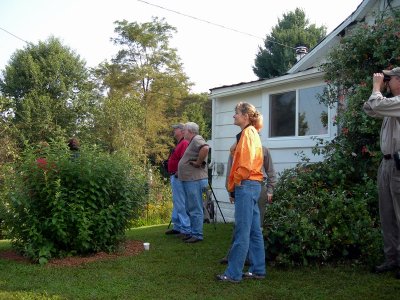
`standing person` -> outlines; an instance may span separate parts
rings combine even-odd
[[[263,166],[262,170],[264,178],[261,188],[260,196],[258,200],[258,205],[260,213],[260,219],[261,231],[262,229],[265,213],[267,203],[271,204],[273,195],[274,188],[276,184],[276,174],[275,170],[273,166],[272,158],[270,152],[268,148],[262,145],[263,153]],[[227,175],[229,175],[231,168],[232,164],[232,156],[236,147],[236,142],[232,145],[228,160],[227,169]],[[227,255],[219,261],[222,264],[227,264],[230,250],[228,250]],[[228,182],[229,176],[226,176],[226,188],[228,188]],[[234,198],[230,196],[230,202],[234,204]],[[232,236],[232,240],[231,244],[233,244],[234,236]],[[246,264],[250,264],[249,263],[246,259]]]
[[[224,273],[216,276],[217,280],[227,282],[239,282],[244,278],[261,279],[265,278],[266,273],[264,244],[260,221],[260,212],[258,206],[258,201],[261,189],[261,182],[263,179],[263,174],[261,170],[263,163],[263,157],[262,146],[257,128],[262,119],[261,115],[252,104],[241,102],[235,107],[234,124],[240,127],[241,131],[236,137],[237,141],[237,145],[234,152],[232,165],[228,181],[228,188],[235,205],[235,218],[234,241],[229,254],[228,261],[228,266]],[[249,271],[243,274],[243,270],[247,254],[249,254],[250,265]]]
[[[185,194],[185,205],[189,215],[191,228],[191,237],[184,237],[184,242],[189,243],[195,243],[203,240],[203,192],[208,184],[208,178],[207,159],[209,147],[203,138],[199,134],[199,126],[195,123],[189,122],[185,124],[184,131],[184,136],[187,141],[189,141],[189,145],[180,161],[178,165],[178,178],[182,181]]]
[[[190,236],[190,220],[185,207],[185,195],[182,182],[178,177],[177,170],[178,172],[178,164],[180,160],[183,156],[189,143],[188,141],[184,139],[183,131],[184,129],[184,124],[180,123],[172,126],[173,130],[174,137],[177,143],[175,147],[172,151],[168,159],[168,166],[167,168],[170,175],[170,179],[172,192],[173,208],[172,213],[172,218],[173,228],[165,232],[167,235],[176,234],[182,236]]]
[[[72,159],[76,159],[80,156],[79,155],[80,144],[78,139],[74,137],[74,138],[69,139],[68,144],[69,149],[72,151],[71,157]]]
[[[383,159],[378,170],[378,183],[379,205],[380,218],[383,237],[385,261],[380,265],[375,267],[375,272],[380,273],[397,269],[400,264],[400,160],[399,156],[400,148],[400,66],[391,70],[383,70],[383,73],[373,73],[373,88],[372,93],[368,100],[364,104],[363,109],[369,116],[377,118],[383,118],[380,134],[380,147],[383,154]],[[388,98],[383,96],[381,92],[386,88],[394,97]],[[395,276],[400,279],[400,270]]]

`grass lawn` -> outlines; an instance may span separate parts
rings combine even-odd
[[[0,299],[249,299],[400,299],[400,281],[394,278],[393,274],[376,275],[369,272],[367,268],[346,266],[336,267],[307,267],[288,269],[269,267],[267,279],[260,281],[244,281],[238,284],[215,282],[214,275],[224,272],[225,266],[219,264],[219,259],[224,256],[230,242],[232,228],[232,224],[218,224],[215,229],[213,224],[205,224],[205,241],[194,244],[185,244],[175,237],[164,235],[167,225],[132,229],[127,234],[130,239],[150,242],[150,250],[135,256],[91,263],[76,267],[52,267],[27,264],[0,259]],[[7,241],[0,241],[0,251],[11,248]]]

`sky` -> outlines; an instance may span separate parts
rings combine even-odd
[[[264,45],[264,40],[284,14],[299,8],[303,9],[311,24],[326,26],[328,34],[332,31],[352,13],[363,0],[318,1],[314,0],[283,0],[279,1],[263,0],[117,0],[110,1],[97,0],[0,0],[0,74],[15,51],[26,47],[26,42],[36,43],[47,40],[51,36],[58,38],[67,46],[87,62],[87,67],[94,67],[106,60],[110,61],[118,50],[109,39],[116,36],[114,32],[114,22],[124,20],[141,23],[151,21],[153,17],[164,18],[167,23],[178,29],[171,40],[171,46],[176,48],[186,74],[194,85],[191,89],[193,93],[209,92],[211,88],[257,80],[252,70],[259,47]]]

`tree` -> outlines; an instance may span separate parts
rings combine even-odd
[[[296,8],[295,11],[284,14],[282,19],[278,19],[278,24],[272,29],[272,33],[266,36],[264,43],[264,48],[260,47],[255,59],[255,63],[253,67],[253,71],[260,79],[280,76],[286,73],[296,62],[296,58],[295,47],[300,46],[304,46],[309,49],[315,46],[326,34],[326,26],[316,27],[315,24],[309,25],[309,20],[306,18],[305,13],[302,9]]]
[[[172,142],[170,126],[176,117],[176,113],[182,99],[187,96],[190,84],[182,69],[182,65],[175,49],[169,46],[169,41],[175,29],[162,20],[154,17],[152,21],[140,24],[136,22],[129,23],[125,20],[115,22],[116,26],[115,31],[117,37],[112,38],[113,43],[121,48],[111,62],[102,64],[97,70],[97,74],[108,91],[108,102],[112,105],[134,105],[138,109],[130,117],[132,121],[128,127],[136,138],[131,138],[134,143],[141,142],[140,146],[141,156],[147,158],[154,162],[161,161],[167,155],[169,146]],[[107,125],[112,132],[119,134],[112,124],[98,124],[98,126]],[[122,120],[120,115],[113,115],[114,118]],[[121,107],[120,112],[125,111]],[[117,135],[112,139],[118,139]]]
[[[190,121],[199,124],[199,132],[205,140],[211,138],[211,132],[212,118],[211,120],[212,112],[211,101],[208,99],[207,94],[192,94],[183,100],[183,104],[182,119],[181,121],[186,122]]]
[[[5,110],[12,111],[14,116],[13,121],[19,132],[20,139],[33,143],[43,140],[48,140],[60,137],[67,137],[76,133],[78,129],[82,130],[88,123],[95,98],[92,92],[93,86],[89,80],[89,73],[85,67],[85,63],[80,57],[54,37],[50,37],[47,41],[28,45],[22,50],[17,50],[12,56],[10,62],[3,72],[3,78],[0,82],[0,90],[4,97],[10,100]]]

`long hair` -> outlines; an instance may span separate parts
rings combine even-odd
[[[258,112],[254,106],[252,104],[244,102],[240,102],[236,105],[235,110],[237,112],[241,112],[242,114],[246,114],[248,115],[250,124],[255,127],[257,131],[261,130],[263,126],[263,117],[260,112]]]

